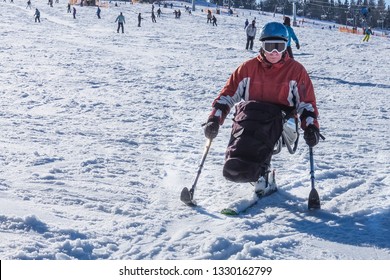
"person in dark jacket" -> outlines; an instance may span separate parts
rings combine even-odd
[[[248,19],[246,19],[244,27],[245,30],[249,24],[249,23]]]
[[[99,6],[98,5],[96,14],[99,20],[100,19],[101,19],[100,13],[101,15],[101,10]]]
[[[34,13],[35,18],[35,22],[40,22],[40,12],[36,7],[35,15]]]
[[[213,26],[217,26],[217,19],[214,14],[212,18]]]
[[[138,16],[138,27],[141,27],[141,22],[143,19],[141,15],[141,13],[139,13]]]

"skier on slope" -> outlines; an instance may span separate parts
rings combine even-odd
[[[284,24],[288,31],[289,37],[287,45],[287,51],[290,57],[293,58],[294,58],[291,46],[292,39],[295,42],[296,46],[296,47],[299,51],[300,47],[299,40],[290,24],[291,21],[289,17],[285,16],[283,25]]]
[[[370,26],[369,28],[368,26],[368,28],[364,30],[365,37],[363,38],[363,42],[368,42],[370,38],[370,37],[373,33]]]
[[[124,33],[124,30],[125,18],[122,12],[120,12],[120,13],[117,17],[115,21],[116,22],[118,22],[117,32],[118,34],[121,28],[122,33]]]
[[[155,23],[156,23],[156,17],[154,11],[152,11],[151,18],[152,18],[152,22]]]
[[[249,24],[249,22],[247,18],[244,25],[244,31],[246,29]]]
[[[35,22],[39,22],[40,24],[40,12],[37,7],[34,15],[35,17]]]
[[[208,10],[207,13],[207,23],[212,23],[212,14],[210,10]]]
[[[251,24],[247,26],[246,31],[247,37],[246,50],[248,50],[248,47],[251,51],[253,48],[254,41],[257,31],[257,29],[255,25],[255,20],[253,20]]]
[[[213,26],[217,26],[217,19],[214,14],[212,17],[212,20]]]
[[[99,6],[97,6],[97,9],[96,14],[99,20],[100,18],[101,20],[101,16],[100,13],[101,15],[101,10]]]
[[[138,27],[141,27],[141,22],[143,19],[141,15],[141,13],[139,13],[138,16]]]
[[[230,140],[226,153],[225,163],[223,169],[223,174],[226,179],[236,182],[255,182],[255,193],[265,195],[276,190],[276,185],[273,178],[269,178],[271,158],[274,152],[274,148],[282,133],[283,127],[287,129],[285,120],[289,118],[298,121],[299,116],[307,145],[313,148],[318,142],[320,138],[316,100],[312,83],[304,67],[298,62],[290,58],[286,52],[288,37],[288,32],[283,24],[276,22],[270,22],[263,26],[260,35],[261,46],[259,55],[241,64],[231,75],[226,84],[212,104],[213,109],[205,125],[204,133],[207,138],[212,139],[217,136],[219,129],[232,107],[237,103]]]

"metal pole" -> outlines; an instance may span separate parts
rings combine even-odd
[[[297,26],[296,17],[296,1],[293,1],[293,26]]]
[[[195,0],[192,0],[192,11],[195,11]]]

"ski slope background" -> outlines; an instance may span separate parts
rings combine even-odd
[[[322,203],[322,210],[309,212],[306,207],[310,188],[310,170],[308,150],[302,137],[297,153],[291,156],[285,149],[273,159],[279,191],[259,203],[244,215],[236,218],[223,216],[219,212],[233,201],[251,196],[254,188],[249,184],[236,184],[226,181],[222,175],[223,160],[232,122],[230,114],[212,145],[195,192],[198,208],[188,208],[179,199],[182,187],[192,187],[205,145],[205,139],[201,125],[207,119],[212,102],[236,66],[258,54],[245,50],[244,20],[256,17],[258,29],[268,21],[282,21],[282,15],[275,16],[239,11],[239,17],[217,15],[218,27],[206,23],[206,15],[199,6],[191,16],[184,12],[184,3],[181,7],[181,19],[174,19],[173,9],[162,8],[163,15],[153,24],[150,17],[151,5],[123,5],[102,9],[102,20],[96,18],[96,7],[77,7],[77,19],[66,13],[66,3],[55,4],[52,9],[43,1],[33,3],[41,12],[41,23],[34,23],[34,10],[26,9],[26,1],[14,0],[14,4],[1,2],[0,85],[0,259],[135,259],[151,260],[194,259],[385,259],[390,260],[390,135],[389,104],[390,82],[390,38],[373,36],[368,43],[362,43],[362,36],[347,34],[312,24],[294,28],[301,42],[301,50],[293,49],[297,60],[305,66],[313,81],[319,109],[321,130],[327,139],[314,148],[316,184]],[[125,34],[117,34],[115,20],[120,11],[126,16]],[[137,15],[140,11],[144,18],[141,29],[137,27]],[[254,48],[260,48],[257,37]]]

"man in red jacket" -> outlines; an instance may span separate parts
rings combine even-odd
[[[231,108],[237,103],[254,101],[271,106],[277,105],[280,109],[287,114],[299,116],[301,123],[301,127],[304,131],[304,138],[307,144],[311,147],[315,146],[319,140],[319,125],[317,120],[318,114],[313,86],[305,68],[297,61],[290,58],[287,52],[288,32],[283,24],[276,22],[270,22],[263,26],[260,35],[261,46],[259,55],[255,58],[249,60],[240,65],[231,75],[226,84],[212,104],[213,108],[205,126],[205,136],[210,139],[214,138],[218,135],[219,126],[222,125]],[[268,170],[273,152],[264,156],[268,159],[262,163],[263,169],[260,173],[260,180],[268,174]],[[227,167],[229,169],[239,168],[236,165]],[[268,183],[268,177],[264,179]]]

